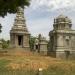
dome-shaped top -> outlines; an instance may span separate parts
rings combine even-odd
[[[66,22],[71,23],[71,21],[68,17],[61,14],[61,15],[58,16],[55,20],[56,23],[62,22]]]
[[[61,19],[66,17],[62,14],[58,16],[57,19]]]
[[[71,19],[70,20],[67,16],[61,15],[58,16],[58,17],[54,19],[54,29],[71,29],[72,24]]]

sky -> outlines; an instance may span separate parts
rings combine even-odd
[[[62,14],[69,17],[72,21],[73,26],[72,27],[74,30],[75,28],[75,0],[31,0],[30,4],[31,3],[29,7],[26,7],[24,11],[24,15],[26,20],[27,27],[32,36],[39,36],[37,35],[41,33],[45,38],[46,36],[47,40],[49,37],[49,33],[53,28],[53,24],[54,18],[55,18],[61,14]],[[2,33],[0,34],[0,38],[4,38],[5,40],[9,40],[10,38],[10,32],[12,25],[13,27],[15,16],[16,18],[16,14],[7,14],[9,15],[5,16],[5,18],[0,17],[0,22],[2,26]]]

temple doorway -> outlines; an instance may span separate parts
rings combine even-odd
[[[67,59],[68,59],[70,55],[70,51],[65,51],[66,60]]]
[[[23,46],[23,37],[24,36],[20,35],[18,37],[18,44],[19,46]]]

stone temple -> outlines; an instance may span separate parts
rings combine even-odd
[[[47,48],[48,42],[45,37],[43,37],[40,33],[39,36],[35,39],[34,48],[35,51],[43,55],[47,55],[47,50],[48,52]]]
[[[30,49],[29,42],[30,35],[26,26],[26,22],[25,24],[26,21],[24,17],[24,9],[20,7],[19,7],[17,11],[16,18],[13,26],[10,32],[10,36],[11,46],[14,48],[19,48],[17,47],[21,48],[19,47],[27,49],[28,51],[29,47]]]
[[[65,58],[70,57],[75,57],[75,30],[72,30],[71,26],[72,28],[72,24],[71,19],[70,20],[67,16],[61,15],[60,15],[55,19],[54,20],[54,24],[53,25],[54,29],[53,30],[49,32],[50,40],[50,47],[49,51],[52,55],[53,52],[54,55],[53,56],[61,58],[63,58],[67,57]]]

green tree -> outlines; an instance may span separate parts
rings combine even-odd
[[[33,52],[34,49],[34,45],[36,37],[30,36],[30,47]]]
[[[5,49],[9,47],[9,43],[10,41],[9,40],[5,41],[4,39],[0,40],[2,41],[2,48]]]
[[[18,7],[20,7],[29,6],[30,2],[30,0],[0,0],[0,16],[4,17],[4,16],[8,14],[6,13],[16,13]]]
[[[24,9],[24,6],[29,6],[30,4],[30,0],[0,0],[0,16],[3,17],[6,15],[8,14],[6,13],[16,13],[18,7],[23,7]],[[1,30],[2,26],[0,24],[0,32],[1,34]]]
[[[7,44],[9,45],[10,44],[10,40],[7,40]]]

